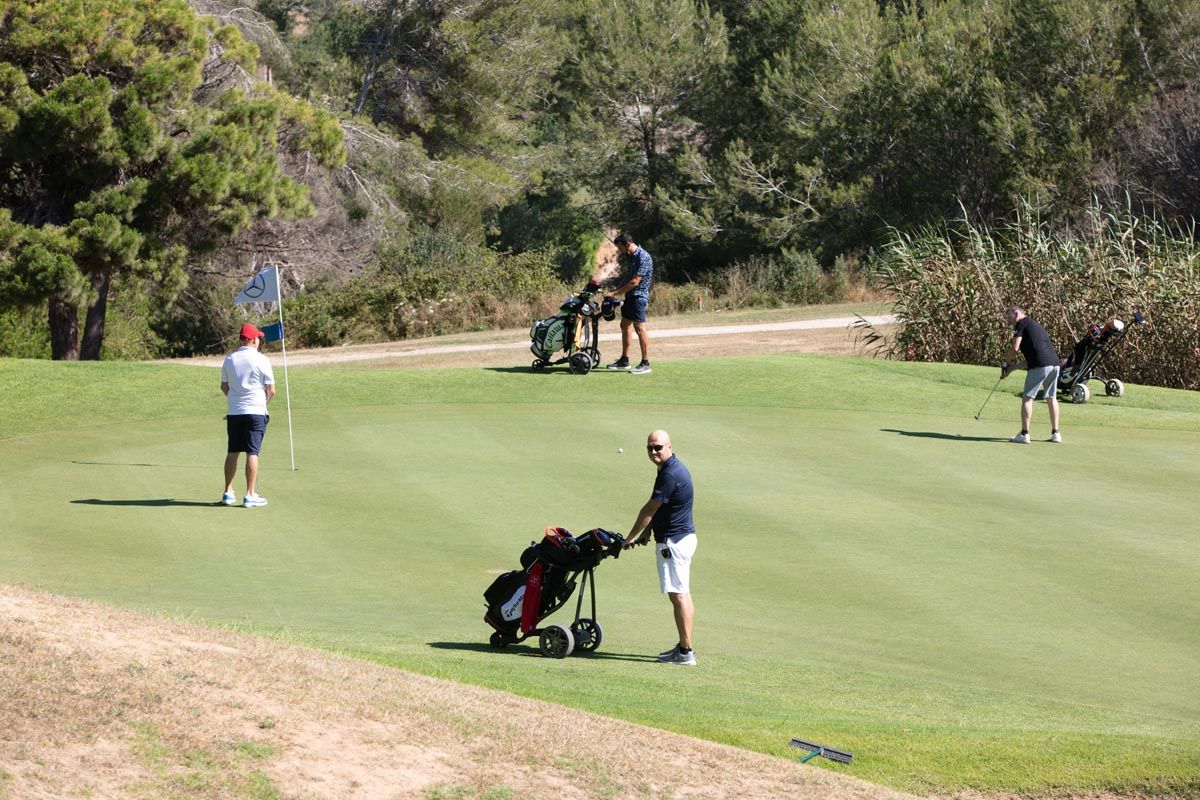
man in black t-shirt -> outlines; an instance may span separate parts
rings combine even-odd
[[[669,436],[665,430],[655,430],[647,440],[647,454],[658,470],[651,497],[640,510],[624,544],[625,548],[647,543],[652,533],[654,539],[661,591],[670,597],[679,639],[676,645],[658,656],[660,662],[678,665],[695,666],[696,658],[692,645],[694,610],[690,592],[690,566],[697,540],[692,514],[694,492],[690,473],[673,453]]]
[[[1049,441],[1060,444],[1062,440],[1059,428],[1059,410],[1056,395],[1060,366],[1060,360],[1044,327],[1028,316],[1021,307],[1014,306],[1005,310],[1006,317],[1014,325],[1011,355],[1015,357],[1023,355],[1026,361],[1027,375],[1022,393],[1021,414],[1021,431],[1009,441],[1016,443],[1030,443],[1029,429],[1033,403],[1039,390],[1043,391],[1048,407],[1052,429]],[[1002,377],[1006,377],[1013,368],[1009,363],[1002,363]]]

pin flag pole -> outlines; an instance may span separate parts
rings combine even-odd
[[[279,268],[275,266],[278,291],[278,300],[277,304],[280,324],[280,339],[282,354],[285,385],[285,403],[287,412],[289,433],[289,444],[291,459],[291,471],[296,471],[292,417],[290,402],[290,387],[288,381],[288,375],[286,345],[286,329],[284,325],[282,295],[282,282],[279,278]]]

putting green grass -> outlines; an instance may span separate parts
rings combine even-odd
[[[1200,794],[1200,499],[1200,394],[1129,385],[1126,397],[1063,406],[1064,445],[1050,445],[1044,405],[1035,408],[1033,445],[1015,446],[1018,376],[1001,385],[978,423],[974,418],[997,374],[981,368],[798,356],[658,363],[648,376],[500,370],[291,370],[297,472],[290,471],[284,404],[275,404],[259,489],[272,503],[265,509],[216,508],[223,454],[223,407],[216,370],[195,367],[0,361],[0,580],[278,637],[788,757],[790,736],[815,740],[855,753],[853,765],[820,765],[917,792],[984,791],[1055,795],[1095,790],[1185,797]],[[658,594],[651,550],[645,547],[603,563],[596,573],[603,642],[598,652],[557,661],[541,658],[533,641],[494,651],[483,618],[482,591],[547,525],[627,531],[654,478],[642,446],[648,431],[665,427],[696,480],[700,546],[694,569],[698,668],[691,670],[654,664],[653,655],[675,641],[668,602]]]

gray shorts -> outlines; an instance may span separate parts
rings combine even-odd
[[[1046,400],[1056,398],[1056,391],[1060,368],[1059,366],[1047,366],[1028,369],[1022,394],[1025,398],[1036,398],[1039,390],[1043,390]]]

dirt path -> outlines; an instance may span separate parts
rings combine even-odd
[[[857,329],[853,326],[858,317],[842,316],[830,318],[737,324],[688,325],[683,321],[669,318],[651,328],[652,360],[795,352],[847,355],[862,353]],[[528,330],[452,335],[418,340],[307,350],[288,350],[288,366],[345,365],[393,368],[496,366],[527,365],[530,361]],[[620,333],[610,331],[600,334],[601,353],[619,355]],[[892,315],[876,315],[863,318],[882,332],[890,331],[895,323]],[[171,362],[216,367],[220,366],[223,357],[205,357]],[[282,363],[279,352],[269,352],[274,364]]]
[[[285,798],[356,800],[391,798],[673,799],[901,800],[910,796],[829,771],[477,687],[461,685],[273,641],[162,619],[0,584],[0,798]]]

